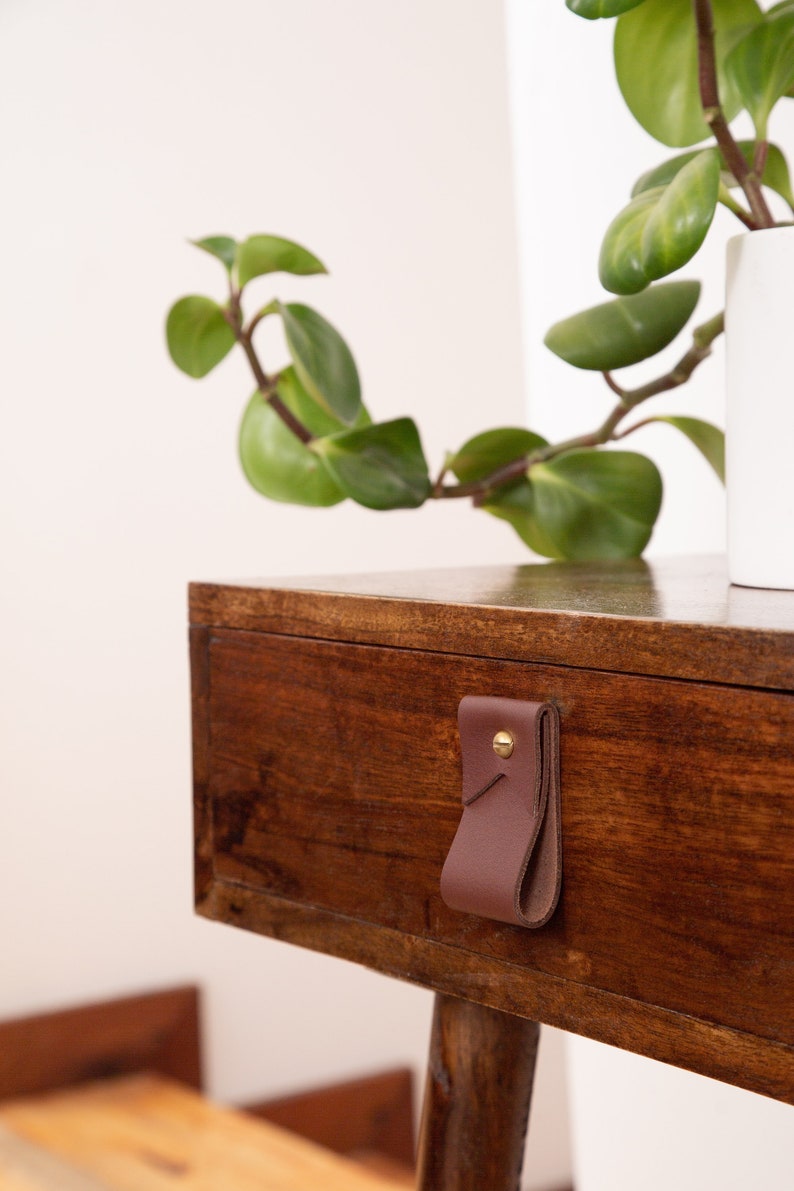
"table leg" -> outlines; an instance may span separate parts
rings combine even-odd
[[[449,996],[436,994],[418,1159],[418,1191],[518,1191],[540,1028],[538,1023]]]

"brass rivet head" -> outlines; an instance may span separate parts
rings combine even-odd
[[[506,730],[502,730],[497,732],[493,739],[493,749],[496,754],[505,759],[510,757],[514,750],[515,743],[512,734]]]

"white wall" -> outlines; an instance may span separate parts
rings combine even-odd
[[[0,918],[3,957],[0,1014],[8,1016],[192,978],[206,987],[211,1090],[227,1098],[261,1095],[406,1060],[420,1067],[425,1053],[430,996],[339,962],[193,919],[191,912],[188,707],[185,590],[188,579],[522,560],[524,550],[506,526],[448,503],[419,513],[375,515],[351,506],[320,513],[267,504],[246,487],[235,459],[236,426],[251,381],[233,360],[199,385],[181,376],[165,358],[162,319],[172,299],[187,291],[222,293],[221,269],[184,241],[208,233],[274,231],[305,242],[329,263],[333,278],[278,282],[278,294],[313,302],[343,329],[358,355],[368,400],[377,417],[416,413],[432,460],[487,425],[521,420],[522,370],[502,8],[490,0],[238,0],[221,7],[202,0],[5,1],[0,10],[0,151],[2,155],[2,526],[2,776]],[[549,1035],[533,1142],[534,1186],[565,1181],[567,1168],[558,1035]]]
[[[562,0],[507,0],[507,15],[523,291],[523,310],[530,426],[557,440],[598,426],[613,402],[600,377],[572,370],[541,346],[544,333],[555,320],[608,298],[597,281],[597,255],[606,225],[628,199],[631,185],[643,170],[672,155],[646,135],[627,113],[614,83],[611,58],[612,22],[585,22],[567,11]],[[794,1166],[794,1123],[790,1107],[574,1037],[569,1044],[576,1191],[735,1191],[756,1185],[770,1191],[790,1191]],[[665,499],[649,556],[724,550],[724,497],[719,484],[688,443],[664,426],[637,433],[625,446],[652,454],[665,478]],[[722,346],[686,389],[650,403],[656,412],[687,413],[724,424]],[[705,282],[699,310],[704,320],[723,306],[723,238],[714,234],[684,273]],[[685,335],[656,362],[636,369],[637,384],[675,362],[686,346]],[[783,145],[794,146],[794,112],[774,132]],[[720,228],[728,235],[741,228],[721,213]]]

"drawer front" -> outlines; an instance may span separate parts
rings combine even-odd
[[[785,1043],[794,1043],[794,779],[790,748],[794,729],[794,700],[785,694],[722,686],[223,630],[210,643],[208,794],[212,826],[210,843],[214,879],[542,973]],[[439,898],[439,875],[460,818],[460,755],[457,734],[457,703],[470,694],[553,701],[560,710],[564,891],[549,925],[533,932],[453,912]]]

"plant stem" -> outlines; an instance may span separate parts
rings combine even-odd
[[[229,308],[226,314],[227,321],[234,331],[236,340],[243,349],[256,382],[258,391],[293,434],[304,444],[312,442],[315,437],[287,406],[277,392],[278,377],[269,377],[263,369],[252,343],[252,333],[260,318],[254,318],[248,328],[244,328],[240,300],[240,293],[232,287]]]
[[[711,344],[724,330],[724,312],[721,312],[706,323],[695,329],[693,333],[693,343],[676,365],[666,374],[632,390],[626,390],[617,385],[609,375],[605,374],[610,386],[620,397],[623,405],[630,409],[651,397],[673,389],[687,382],[698,365],[711,354]]]
[[[449,462],[450,456],[447,455],[432,486],[431,493],[432,498],[438,499],[443,497],[444,489],[444,480],[449,470]]]
[[[464,497],[471,497],[476,505],[482,505],[494,491],[525,475],[534,465],[548,460],[573,449],[594,447],[604,444],[612,438],[615,428],[630,409],[621,403],[615,407],[602,425],[594,431],[557,443],[551,444],[516,459],[496,470],[483,480],[443,487],[431,494],[438,498],[448,499]]]
[[[482,505],[498,489],[526,475],[535,464],[547,461],[572,450],[596,447],[621,438],[624,434],[616,434],[617,428],[627,414],[645,400],[686,383],[700,363],[710,355],[713,342],[724,331],[724,313],[720,312],[693,330],[691,346],[672,369],[657,379],[631,390],[622,388],[608,372],[603,373],[604,379],[620,399],[603,423],[593,431],[539,449],[509,462],[481,480],[446,486],[436,485],[430,496],[437,499],[472,498],[475,505]]]
[[[656,423],[658,419],[654,417],[648,417],[622,430],[614,435],[614,440],[617,441],[621,440],[638,430],[649,425]]]
[[[692,0],[697,36],[699,90],[704,117],[716,140],[727,166],[742,188],[747,198],[756,229],[775,226],[775,221],[767,205],[760,183],[760,175],[748,165],[728,126],[719,97],[718,81],[715,52],[713,12],[710,0]]]
[[[733,198],[726,185],[721,184],[719,192],[719,202],[729,210],[750,230],[756,230],[756,225],[754,220],[750,214],[738,203]]]

